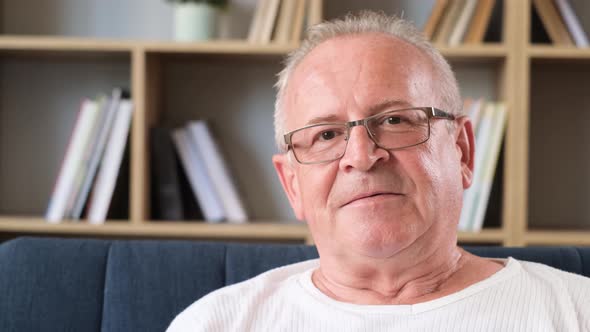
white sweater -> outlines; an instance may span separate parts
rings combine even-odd
[[[505,267],[488,278],[456,293],[427,302],[411,305],[358,305],[336,301],[319,291],[311,281],[311,274],[319,265],[319,260],[311,260],[274,269],[249,280],[214,291],[196,302],[175,318],[167,332],[203,331],[374,331],[545,331],[590,332],[590,279],[575,274],[564,272],[542,264],[520,261],[510,258],[502,261]]]

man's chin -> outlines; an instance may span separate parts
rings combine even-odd
[[[416,234],[413,234],[407,226],[401,225],[390,219],[379,219],[381,220],[361,221],[355,221],[347,225],[346,234],[346,239],[341,243],[345,243],[350,247],[355,247],[359,252],[371,257],[378,258],[386,258],[405,248],[416,239]]]

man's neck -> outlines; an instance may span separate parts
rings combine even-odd
[[[362,260],[351,260],[334,266],[328,261],[320,259],[320,267],[312,275],[312,280],[318,289],[328,296],[339,301],[358,304],[413,304],[428,301],[454,293],[474,283],[482,280],[501,269],[501,265],[472,255],[455,246],[447,253],[436,251],[421,259],[406,260],[402,257],[395,257],[379,260],[366,259]]]

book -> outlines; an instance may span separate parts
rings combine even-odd
[[[183,127],[173,130],[172,135],[173,141],[181,161],[185,174],[189,181],[192,190],[204,217],[205,221],[214,223],[223,221],[226,216],[222,203],[208,174],[204,160],[198,146],[192,142],[191,134],[188,129]]]
[[[462,43],[463,38],[466,32],[468,26],[473,17],[477,4],[477,0],[467,0],[454,27],[449,38],[449,46],[457,46]]]
[[[276,43],[285,44],[290,42],[291,32],[293,25],[295,10],[297,4],[297,0],[282,0],[281,2],[279,15],[277,21],[275,32],[273,36],[273,42]]]
[[[466,0],[455,0],[450,3],[448,7],[443,16],[440,26],[437,30],[433,39],[435,43],[442,44],[447,44],[453,29],[466,3]]]
[[[82,104],[63,159],[62,163],[48,206],[45,216],[46,220],[51,223],[58,223],[64,219],[66,211],[68,200],[74,189],[76,173],[81,166],[84,153],[84,149],[89,139],[98,114],[98,104],[94,101],[85,98]]]
[[[485,215],[493,183],[497,163],[506,125],[507,112],[505,107],[502,103],[497,103],[494,108],[492,124],[489,141],[489,144],[486,148],[486,152],[478,188],[476,195],[475,211],[473,211],[472,222],[470,230],[476,232],[482,230]]]
[[[248,42],[252,43],[256,43],[259,41],[259,37],[261,33],[263,17],[265,9],[267,5],[268,0],[257,0],[256,6],[252,20],[250,26],[248,36]]]
[[[551,40],[554,44],[568,46],[573,46],[574,44],[569,33],[556,8],[551,0],[533,0],[533,4]]]
[[[446,8],[448,4],[448,0],[436,0],[436,1],[432,9],[428,19],[426,23],[423,28],[424,36],[431,41],[437,28],[440,24],[442,18]]]
[[[185,220],[192,220],[190,221],[199,220],[206,220],[201,208],[198,204],[198,200],[193,191],[189,180],[184,169],[178,153],[174,153],[176,162],[179,183],[183,209],[183,215]]]
[[[471,120],[474,133],[475,134],[477,134],[481,117],[482,110],[485,104],[485,102],[483,98],[479,98],[479,99],[472,101],[471,105],[470,105],[468,114]]]
[[[157,220],[184,220],[184,211],[181,187],[178,172],[178,167],[170,130],[162,127],[154,127],[150,129],[150,153],[151,195],[152,199],[151,210],[151,218]]]
[[[294,14],[293,23],[290,39],[293,42],[297,42],[301,40],[303,35],[305,16],[306,5],[309,0],[297,0]]]
[[[471,229],[473,212],[476,208],[475,204],[477,203],[477,194],[479,191],[480,181],[481,175],[484,169],[484,161],[492,127],[495,107],[493,103],[486,103],[475,138],[474,171],[470,188],[464,191],[462,208],[458,227],[460,231],[467,231]]]
[[[75,171],[73,185],[67,200],[66,209],[64,215],[64,219],[74,219],[72,214],[76,200],[80,193],[81,192],[93,151],[93,146],[96,144],[98,135],[106,114],[107,115],[106,96],[101,96],[95,100],[98,105],[96,119],[92,126],[87,140],[82,149],[83,153],[82,160],[79,166]]]
[[[568,0],[555,0],[555,3],[574,41],[576,46],[581,47],[590,47],[589,42],[587,36],[584,31],[577,17]]]
[[[206,122],[201,121],[192,121],[187,125],[192,138],[203,158],[207,175],[211,178],[213,185],[221,200],[224,211],[228,221],[232,223],[242,223],[247,222],[248,218],[241,200],[229,172],[222,154]]]
[[[112,130],[109,135],[103,158],[92,193],[92,197],[89,203],[87,219],[92,224],[101,224],[105,222],[114,191],[129,134],[133,109],[133,104],[131,100],[125,99],[121,99],[117,105],[116,116]]]
[[[94,100],[98,104],[96,119],[91,127],[88,139],[82,149],[83,151],[82,160],[79,167],[76,170],[74,176],[74,182],[72,186],[72,189],[68,197],[66,208],[64,215],[64,219],[73,219],[72,214],[77,196],[78,196],[81,190],[88,167],[89,161],[92,157],[92,147],[95,143],[102,123],[107,112],[106,109],[106,96],[103,95]]]
[[[94,133],[93,138],[89,145],[87,150],[88,154],[84,165],[80,174],[82,181],[79,191],[75,196],[71,212],[71,218],[75,220],[80,219],[84,206],[86,203],[91,187],[94,182],[97,171],[105,149],[106,144],[115,120],[122,94],[122,90],[117,88],[112,91],[110,99],[104,98],[101,102],[102,111]]]
[[[536,8],[532,7],[531,16],[531,32],[530,39],[531,43],[538,44],[551,44],[552,42],[543,24]]]
[[[322,0],[307,0],[308,6],[308,18],[307,22],[308,22],[307,26],[309,27],[319,23],[322,21],[323,13]]]
[[[495,3],[495,0],[479,0],[474,16],[470,24],[464,39],[464,44],[475,44],[482,43],[484,40],[485,33],[489,24],[492,14]]]
[[[260,33],[259,37],[256,41],[263,44],[267,44],[271,42],[272,35],[275,25],[277,19],[277,15],[280,3],[280,0],[267,0],[267,4],[263,15]]]
[[[121,162],[115,183],[113,192],[108,209],[106,219],[109,220],[129,220],[130,216],[130,207],[131,203],[130,198],[130,144],[131,146],[128,134]],[[83,218],[87,219],[88,213],[90,206],[90,202],[92,199],[92,191],[89,197],[89,202],[86,206],[86,214],[82,214]]]

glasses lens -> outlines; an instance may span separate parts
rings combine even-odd
[[[386,149],[402,148],[419,144],[427,140],[429,135],[429,120],[426,112],[421,109],[408,109],[406,110],[397,110],[380,114],[375,117],[370,119],[368,126],[377,144]]]
[[[292,134],[291,139],[294,154],[299,161],[303,163],[314,163],[334,160],[339,158],[343,155],[346,148],[346,141],[347,127],[343,125],[322,124],[320,125],[304,128],[297,131]]]

